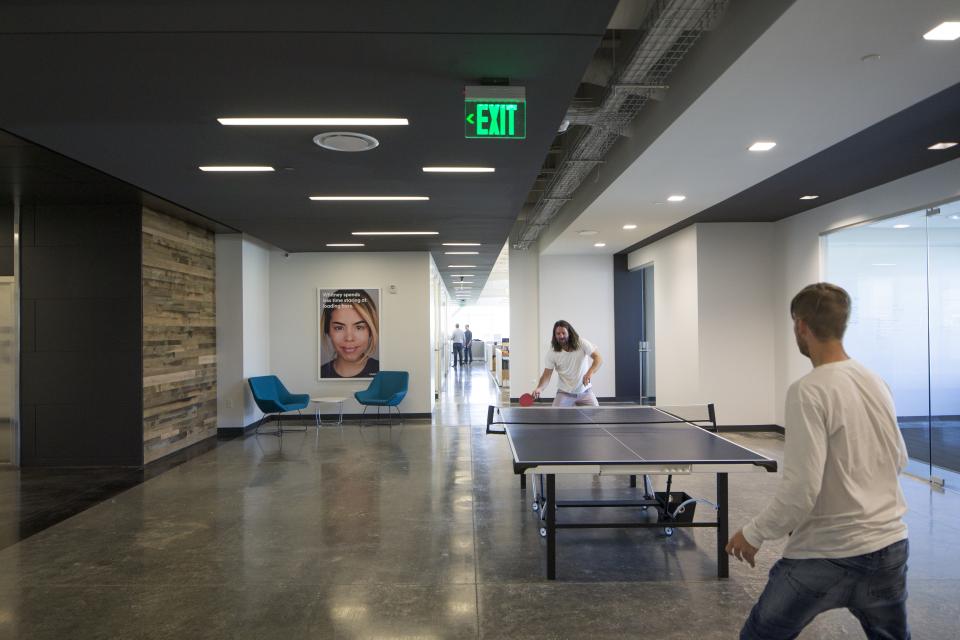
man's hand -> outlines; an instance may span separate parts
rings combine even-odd
[[[533,390],[531,395],[535,398],[539,399],[541,395],[541,390],[539,387]]]
[[[591,380],[591,376],[589,372],[583,376],[583,382],[584,386],[585,386],[589,385]]]
[[[739,560],[747,562],[751,567],[755,567],[755,557],[759,549],[751,545],[743,535],[742,529],[737,531],[727,544],[725,549],[727,554],[735,557]]]

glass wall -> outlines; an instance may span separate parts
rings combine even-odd
[[[910,471],[917,475],[945,480],[949,488],[960,489],[960,201],[927,210],[922,210],[833,232],[824,237],[824,279],[848,289],[854,302],[845,344],[849,353],[882,376],[893,392],[900,425],[911,459]]]

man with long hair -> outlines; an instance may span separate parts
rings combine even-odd
[[[572,406],[595,406],[599,404],[592,390],[592,378],[602,363],[602,359],[594,346],[588,341],[580,337],[570,324],[562,319],[554,324],[550,350],[546,357],[545,367],[538,384],[532,393],[534,397],[539,398],[544,388],[549,383],[555,369],[558,375],[558,389],[553,401],[553,406],[567,407]]]
[[[789,387],[786,400],[783,476],[772,502],[729,540],[726,552],[752,565],[761,543],[790,535],[782,557],[770,570],[768,583],[741,631],[741,639],[794,639],[819,612],[846,607],[857,617],[868,637],[903,640],[910,637],[906,614],[907,528],[902,517],[908,509],[897,477],[907,463],[907,451],[898,427],[892,395],[883,380],[846,354],[842,341],[850,312],[850,298],[846,291],[832,284],[820,283],[803,288],[792,300],[790,308],[798,350],[812,362],[814,369]]]

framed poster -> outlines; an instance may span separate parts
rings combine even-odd
[[[317,288],[318,310],[318,356],[319,378],[325,380],[372,378],[380,369],[380,288]]]

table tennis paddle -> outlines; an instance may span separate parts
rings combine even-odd
[[[519,403],[521,407],[528,407],[532,406],[535,402],[533,395],[529,393],[523,393],[519,399]]]

